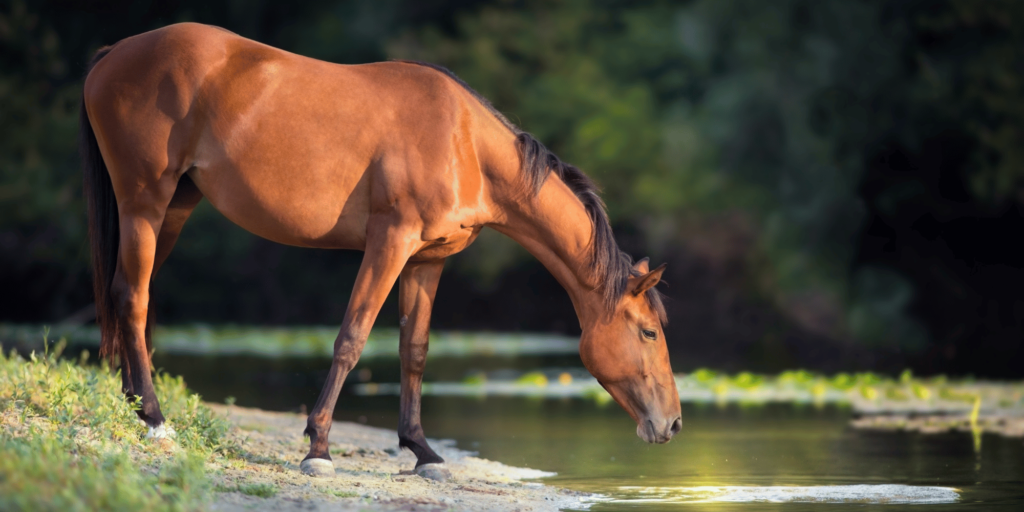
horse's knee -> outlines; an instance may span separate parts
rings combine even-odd
[[[415,360],[409,360],[403,359],[401,362],[402,371],[411,377],[416,378],[421,378],[425,371],[425,359]]]
[[[340,370],[345,373],[351,371],[357,364],[368,337],[368,333],[360,329],[350,328],[337,339],[334,346],[333,364]]]
[[[400,358],[403,371],[412,373],[417,376],[421,376],[425,370],[427,355],[427,343],[409,343],[400,347]]]

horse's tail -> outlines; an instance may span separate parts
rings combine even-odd
[[[79,150],[82,163],[84,192],[88,207],[89,231],[93,270],[96,317],[101,332],[100,356],[109,358],[121,353],[119,328],[111,293],[111,287],[118,257],[120,233],[118,208],[109,172],[101,154],[94,131],[89,120],[83,92],[80,113]],[[112,47],[104,47],[97,52],[87,67],[86,78],[95,65],[110,51]]]

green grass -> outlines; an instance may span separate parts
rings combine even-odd
[[[13,352],[0,355],[0,510],[193,510],[201,508],[209,499],[211,487],[205,466],[218,458],[237,457],[238,447],[226,437],[230,425],[201,403],[198,396],[187,391],[181,379],[160,375],[154,380],[159,400],[177,434],[175,443],[145,441],[146,429],[120,391],[120,376],[100,367],[80,364],[58,359],[59,350],[24,359]]]
[[[251,484],[243,484],[238,486],[238,491],[244,494],[264,498],[270,498],[276,495],[278,491],[277,487],[272,484],[262,483],[255,483]]]
[[[275,485],[267,483],[252,483],[250,484],[240,484],[232,486],[227,486],[219,485],[214,487],[214,491],[223,493],[230,492],[239,492],[243,494],[265,498],[270,498],[276,496],[278,489]]]
[[[325,492],[339,498],[345,498],[360,497],[364,494],[358,492],[350,491],[339,491],[327,489],[323,491]]]

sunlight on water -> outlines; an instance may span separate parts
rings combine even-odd
[[[738,486],[660,487],[647,487],[631,486],[619,487],[615,497],[601,497],[593,501],[607,503],[704,503],[717,502],[828,503],[893,504],[925,504],[956,503],[959,498],[959,491],[954,488],[898,485],[885,485],[805,486],[772,486],[768,487]]]

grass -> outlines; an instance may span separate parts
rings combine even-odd
[[[275,485],[267,483],[253,483],[249,484],[241,484],[234,486],[218,486],[213,489],[217,492],[239,492],[243,494],[264,498],[271,498],[277,495],[278,489]]]
[[[278,489],[275,485],[266,483],[252,483],[250,484],[240,484],[231,486],[219,485],[215,486],[213,490],[218,493],[237,492],[248,495],[264,498],[270,498],[276,496]]]
[[[238,456],[238,447],[228,439],[229,423],[202,404],[198,395],[189,393],[181,379],[159,374],[154,382],[162,407],[178,434],[174,442],[153,442],[145,440],[146,429],[137,418],[134,405],[127,403],[120,390],[120,377],[101,367],[79,364],[59,359],[61,345],[52,351],[47,345],[43,354],[26,359],[14,353],[0,355],[0,510],[197,510],[209,501],[211,486],[205,467],[216,460]]]
[[[360,497],[364,494],[358,492],[350,491],[340,491],[334,490],[326,489],[322,491],[337,497],[342,498],[347,498]]]

